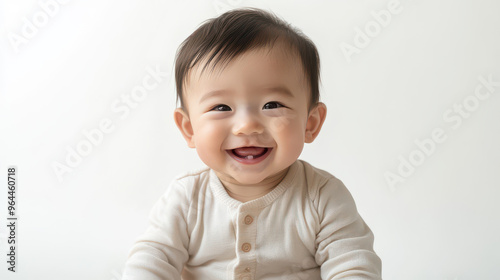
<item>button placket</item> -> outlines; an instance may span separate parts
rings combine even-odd
[[[256,223],[258,215],[258,211],[251,211],[256,209],[245,207],[241,207],[238,212],[237,233],[237,242],[239,248],[237,248],[238,264],[234,269],[234,279],[253,279],[253,274],[256,268],[255,244],[256,240],[256,233],[257,227]]]
[[[243,220],[245,225],[249,225],[252,224],[253,220],[252,216],[248,215],[247,214]],[[244,244],[243,242],[241,249],[245,252],[249,252],[251,249],[251,244],[247,242],[245,242]]]

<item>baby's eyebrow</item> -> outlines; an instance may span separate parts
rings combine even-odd
[[[200,98],[199,103],[201,103],[205,100],[212,97],[216,96],[223,95],[228,92],[230,91],[226,90],[215,90],[207,93]]]
[[[292,93],[287,87],[283,86],[275,86],[273,87],[263,87],[258,91],[265,92],[272,92],[279,93],[286,96],[293,97]],[[212,97],[223,95],[231,91],[229,90],[221,89],[223,90],[214,90],[209,92],[205,94],[200,98],[199,103],[201,103],[205,100]]]
[[[294,97],[293,96],[292,92],[286,87],[284,86],[276,86],[274,87],[267,87],[262,89],[262,91],[267,92],[274,92],[279,93],[290,97]]]

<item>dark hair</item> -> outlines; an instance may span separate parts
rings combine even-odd
[[[272,47],[278,38],[287,44],[289,50],[299,55],[304,73],[310,86],[311,92],[309,110],[315,107],[319,101],[320,61],[318,52],[313,42],[299,30],[279,18],[275,14],[256,8],[243,8],[229,11],[217,17],[208,20],[183,41],[176,53],[175,74],[177,93],[177,101],[180,101],[181,108],[184,108],[183,95],[183,87],[190,69],[202,60],[210,56],[201,73],[202,73],[215,57],[215,61],[212,65],[212,72],[220,61],[227,62],[248,50],[263,47]]]

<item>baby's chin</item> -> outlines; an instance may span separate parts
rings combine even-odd
[[[263,170],[259,172],[248,172],[242,173],[244,172],[234,174],[230,174],[231,183],[250,187],[254,186],[261,187],[266,186],[268,187],[272,185],[275,186],[279,184],[283,180],[287,173],[289,167],[286,168],[276,173],[268,173],[272,168],[268,167]]]
[[[250,186],[248,187],[255,186],[261,186],[266,180],[268,174],[259,174],[255,172],[242,171],[240,172],[229,172],[231,173],[216,171],[216,173],[220,180],[224,183],[228,183],[233,185]]]

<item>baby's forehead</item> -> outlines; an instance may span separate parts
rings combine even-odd
[[[189,70],[186,76],[186,87],[193,83],[204,81],[215,81],[225,74],[225,76],[231,75],[231,70],[235,68],[249,66],[260,70],[279,71],[280,73],[298,75],[296,78],[306,77],[301,61],[299,53],[288,46],[281,44],[276,44],[272,47],[262,47],[249,49],[235,56],[228,56],[220,58],[211,54],[207,55]]]

